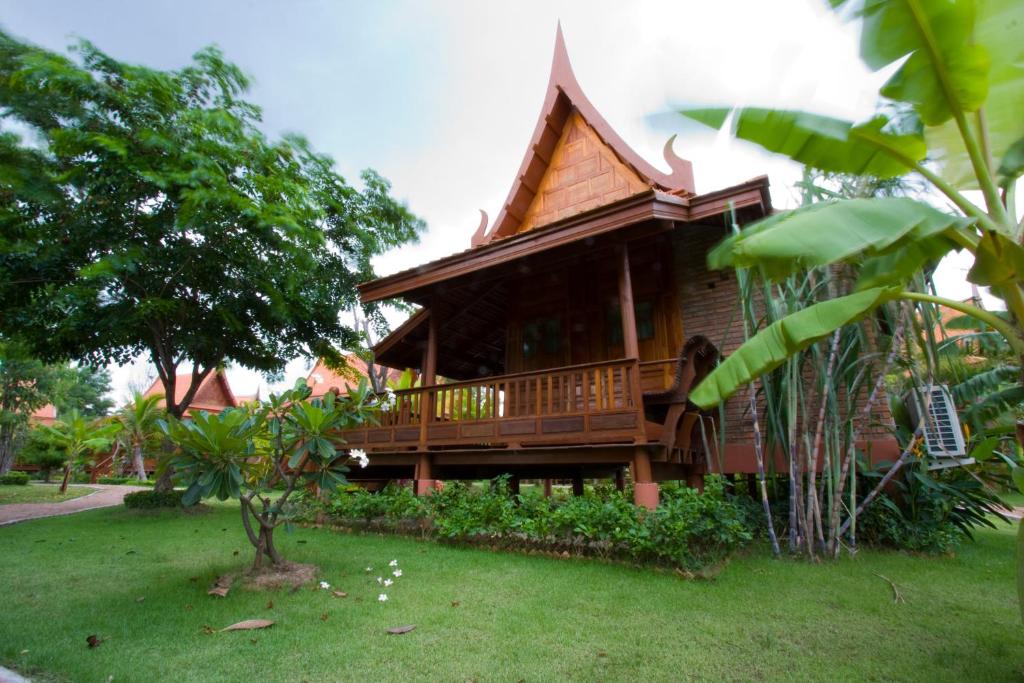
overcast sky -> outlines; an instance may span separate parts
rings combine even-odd
[[[693,162],[697,192],[705,192],[768,173],[775,207],[792,207],[799,168],[788,161],[687,124],[669,111],[678,104],[751,104],[802,109],[858,120],[871,114],[886,74],[870,73],[857,58],[857,27],[841,23],[822,0],[750,1],[583,2],[369,2],[204,0],[0,0],[0,20],[5,31],[51,49],[61,50],[78,37],[86,38],[119,59],[165,69],[182,67],[203,45],[216,44],[254,79],[249,99],[262,107],[267,133],[301,132],[317,149],[333,156],[342,174],[354,179],[360,169],[372,166],[392,182],[394,190],[430,227],[421,242],[380,258],[377,266],[383,275],[466,248],[483,208],[494,218],[519,166],[545,94],[557,22],[560,18],[574,71],[588,97],[623,138],[644,157],[667,172],[660,150],[670,134],[679,133],[675,152]],[[938,278],[946,296],[970,297],[962,260],[942,264]],[[249,394],[267,383],[254,373],[233,367],[228,373],[236,394]],[[115,389],[119,400],[129,382],[146,374],[142,367],[115,371]],[[288,380],[303,374],[307,365],[301,360],[289,365]]]

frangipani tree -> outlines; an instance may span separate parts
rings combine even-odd
[[[357,389],[342,397],[329,392],[321,399],[308,400],[311,389],[300,379],[291,390],[270,396],[267,401],[224,411],[217,415],[201,412],[184,421],[170,418],[160,423],[165,433],[181,451],[173,463],[187,488],[182,501],[188,506],[210,496],[222,500],[233,498],[240,500],[243,526],[255,550],[253,569],[261,569],[265,558],[277,567],[285,563],[274,544],[273,532],[289,520],[289,499],[297,488],[308,485],[330,492],[347,483],[345,475],[353,462],[365,468],[368,461],[363,451],[339,449],[337,432],[357,425],[373,417],[373,395],[364,380]],[[283,483],[283,494],[273,498],[271,491]]]

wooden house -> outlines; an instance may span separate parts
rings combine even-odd
[[[393,368],[419,368],[423,386],[399,392],[378,425],[344,433],[350,447],[368,450],[371,464],[363,477],[415,479],[417,492],[431,491],[435,480],[484,478],[503,473],[526,478],[618,477],[630,467],[637,504],[657,505],[659,481],[682,479],[700,487],[705,472],[754,472],[752,434],[740,404],[726,406],[725,449],[716,448],[718,413],[702,413],[686,401],[686,392],[713,366],[719,353],[733,350],[741,340],[735,276],[730,272],[708,272],[706,252],[726,235],[733,216],[742,225],[772,212],[766,176],[699,196],[695,191],[691,165],[665,146],[666,174],[640,157],[615,132],[585,96],[574,75],[559,30],[546,99],[507,199],[489,230],[485,216],[465,251],[360,285],[364,303],[398,298],[421,308],[375,347],[377,362]]]

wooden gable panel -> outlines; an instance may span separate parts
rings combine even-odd
[[[606,145],[578,111],[573,111],[565,124],[560,138],[551,155],[550,161],[533,199],[523,215],[523,219],[517,232],[524,232],[553,222],[648,190],[649,186],[630,168],[620,161],[611,148]]]
[[[211,374],[201,385],[194,397],[192,403],[194,404],[212,406],[233,406],[234,402],[216,372]]]

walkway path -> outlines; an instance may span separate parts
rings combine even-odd
[[[94,493],[58,503],[25,503],[0,505],[0,526],[27,520],[70,514],[93,509],[116,506],[122,504],[124,495],[133,491],[146,490],[146,487],[111,485],[88,484],[88,487],[98,489]]]

